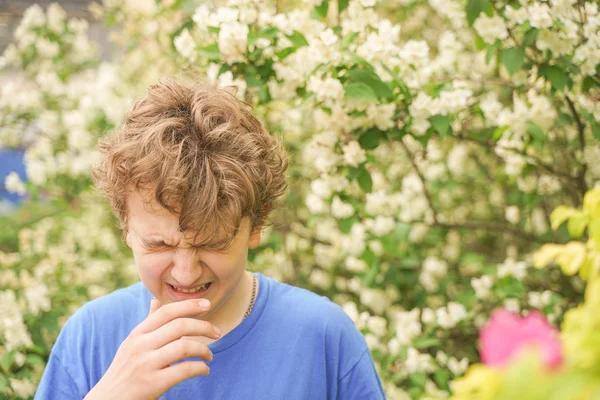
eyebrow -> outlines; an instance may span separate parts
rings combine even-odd
[[[139,235],[141,241],[144,247],[152,249],[164,247],[180,247],[169,243],[163,239],[159,238],[152,238],[148,239],[143,237],[144,236]],[[193,245],[193,244],[188,247],[198,250],[206,250],[215,251],[215,249],[211,249],[210,247],[202,245]]]

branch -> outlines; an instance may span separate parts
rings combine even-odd
[[[545,163],[537,157],[530,155],[523,151],[513,148],[508,147],[502,149],[521,155],[534,161],[538,165],[544,169],[548,172],[556,176],[565,178],[571,180],[576,178],[567,173],[555,170],[553,167]],[[495,148],[495,144],[493,143],[481,141],[461,134],[458,134],[454,136],[458,139],[475,143],[483,147],[486,147],[492,150]]]
[[[511,225],[505,224],[499,224],[487,221],[475,221],[459,223],[443,223],[437,222],[433,224],[427,224],[427,222],[421,221],[412,221],[409,223],[419,223],[427,225],[431,227],[435,227],[449,229],[465,229],[480,230],[493,231],[508,232],[531,242],[544,242],[543,239],[527,232],[525,232]]]
[[[404,142],[404,138],[400,139],[402,140],[398,140],[406,152],[411,162],[411,163],[419,177],[421,181],[423,188],[424,194],[433,213],[433,219],[435,224],[438,224],[438,219],[437,212],[433,205],[432,199],[427,189],[425,179],[423,175],[415,161],[413,155],[407,146]]]
[[[582,153],[582,158],[585,150],[585,126],[581,120],[577,111],[574,104],[567,94],[565,98],[576,122],[580,144],[580,149]],[[588,188],[585,180],[585,176],[587,171],[587,164],[584,162],[582,162],[582,167],[578,174],[576,178],[578,180],[580,188],[583,191],[582,196],[587,192]]]

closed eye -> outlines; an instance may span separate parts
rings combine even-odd
[[[167,244],[163,241],[149,241],[142,239],[142,243],[144,247],[151,250],[160,249],[171,247],[171,246]]]

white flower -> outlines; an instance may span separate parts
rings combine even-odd
[[[520,311],[520,307],[519,300],[517,299],[512,298],[508,298],[504,300],[504,308],[511,312],[517,313]]]
[[[527,268],[527,263],[523,261],[518,262],[512,258],[509,257],[501,264],[498,267],[497,273],[498,277],[512,276],[517,279],[522,279],[525,277]]]
[[[547,28],[551,27],[553,22],[551,17],[549,5],[537,2],[534,2],[526,8],[529,14],[529,19],[532,26],[539,29],[543,28]]]
[[[420,310],[416,308],[408,312],[404,311],[400,312],[395,315],[396,331],[396,337],[401,345],[407,345],[411,343],[413,339],[421,334],[422,330],[422,325],[419,319]]]
[[[344,90],[343,86],[339,80],[334,78],[327,78],[324,80],[318,78],[314,76],[311,76],[308,81],[307,86],[307,90],[315,93],[318,101],[322,102],[329,99],[336,100],[341,100],[344,96]]]
[[[355,213],[354,209],[351,204],[345,203],[337,196],[335,196],[332,201],[331,210],[332,214],[335,218],[342,219],[350,217],[354,215]]]
[[[394,230],[396,224],[394,218],[381,215],[379,215],[373,220],[370,219],[365,222],[365,224],[369,230],[370,229],[375,235],[380,236],[386,235]]]
[[[436,316],[435,311],[430,308],[424,308],[422,311],[422,322],[425,324],[430,324],[436,321]]]
[[[310,278],[311,283],[322,289],[328,289],[331,285],[331,281],[330,277],[328,273],[320,269],[314,268],[311,273]]]
[[[319,197],[312,193],[307,195],[305,203],[311,213],[320,214],[328,212],[328,205]]]
[[[385,318],[378,316],[370,316],[367,321],[367,327],[375,336],[380,337],[384,336],[386,333],[387,325],[387,321]]]
[[[51,307],[50,294],[49,296],[48,287],[41,282],[25,289],[25,297],[27,300],[30,312],[36,315],[41,311],[49,311]]]
[[[333,31],[333,30],[329,28],[321,33],[319,37],[325,46],[331,46],[335,44],[338,40],[337,36]]]
[[[525,23],[529,17],[526,7],[521,7],[517,9],[510,6],[505,6],[505,15],[509,22],[511,27],[516,25],[520,25]]]
[[[464,374],[464,373],[467,369],[469,365],[469,361],[467,358],[463,358],[459,361],[455,358],[454,357],[450,357],[447,364],[449,370],[456,376]]]
[[[29,398],[34,395],[36,390],[36,386],[31,381],[27,380],[21,380],[13,378],[9,378],[11,388],[13,389],[15,394],[20,398]]]
[[[452,149],[448,155],[447,160],[448,168],[454,175],[459,176],[463,174],[465,169],[465,165],[468,158],[468,146],[463,143],[457,143]]]
[[[354,167],[358,167],[362,163],[366,161],[366,154],[365,150],[361,148],[359,143],[353,139],[352,141],[342,147],[343,152],[344,160],[346,164]]]
[[[332,193],[332,189],[330,184],[328,180],[324,179],[316,179],[311,182],[311,189],[313,193],[317,196],[322,199],[326,199],[330,197]]]
[[[245,59],[245,55],[247,48],[247,42],[249,30],[247,25],[237,22],[228,22],[221,25],[218,37],[219,50],[224,61],[230,64],[237,62],[243,62]]]
[[[132,13],[136,13],[144,15],[149,16],[155,13],[157,9],[157,4],[155,0],[125,0],[125,6],[127,10]]]
[[[177,50],[183,57],[187,58],[191,61],[195,60],[198,54],[195,52],[196,44],[188,29],[184,29],[174,40],[174,45]]]
[[[346,260],[345,265],[349,272],[360,273],[367,271],[368,267],[365,261],[361,259],[357,258],[353,256],[350,256],[346,258]]]
[[[0,332],[2,332],[4,337],[3,345],[7,351],[11,351],[17,349],[22,346],[31,346],[33,343],[31,337],[23,320],[23,316],[17,303],[15,293],[11,290],[7,290],[3,291],[0,291]]]
[[[505,208],[505,216],[506,220],[512,224],[518,224],[520,220],[520,209],[516,205],[512,205]]]
[[[477,298],[482,299],[486,299],[490,296],[491,292],[490,290],[494,283],[492,277],[489,275],[484,275],[479,278],[471,278],[471,284],[475,292]]]
[[[489,17],[483,13],[481,13],[472,26],[487,44],[494,44],[498,39],[503,40],[508,38],[508,31],[505,23],[501,16],[496,15]]]
[[[236,97],[241,100],[245,99],[246,90],[247,88],[247,84],[245,80],[241,78],[233,79],[233,74],[231,71],[227,71],[223,73],[218,77],[219,86],[226,88],[232,88]]]
[[[377,314],[382,314],[388,305],[388,300],[385,294],[382,290],[370,288],[363,288],[360,292],[360,302],[371,309]]]
[[[359,314],[358,309],[356,303],[352,302],[348,302],[344,304],[343,303],[342,308],[355,324],[357,324],[359,319]]]
[[[60,50],[58,44],[49,40],[45,38],[38,38],[36,45],[36,49],[39,55],[45,58],[51,59],[58,55]]]
[[[428,354],[424,354],[420,353],[412,347],[408,349],[407,360],[402,364],[408,373],[425,372],[433,372],[435,369],[433,365],[431,356]]]
[[[192,19],[201,30],[206,30],[209,24],[210,18],[210,12],[207,6],[205,5],[199,5],[201,6],[197,7],[192,17]]]
[[[454,327],[457,323],[461,321],[467,317],[467,313],[465,307],[461,304],[454,302],[449,302],[446,307],[439,308],[435,311],[436,315],[437,323],[442,327],[448,329]]]
[[[18,38],[24,34],[27,29],[38,27],[44,25],[46,21],[45,15],[42,9],[38,4],[34,4],[25,10],[21,22],[15,32],[15,38]]]
[[[378,0],[359,0],[361,5],[366,8],[370,7],[374,7],[376,5],[377,1]]]
[[[6,190],[10,193],[15,193],[21,196],[26,195],[26,188],[24,184],[17,173],[13,171],[9,173],[5,179],[4,183]]]
[[[437,281],[441,278],[445,276],[447,272],[447,263],[444,261],[432,256],[428,256],[423,263],[422,269],[419,278],[420,283],[423,285],[428,292],[433,292],[437,290],[438,286]]]
[[[67,14],[63,8],[57,3],[52,3],[47,10],[47,24],[49,29],[55,33],[59,34],[63,31],[65,26],[65,22],[67,18]]]

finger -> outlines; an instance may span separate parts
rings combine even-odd
[[[153,349],[158,349],[185,336],[203,336],[217,340],[220,336],[220,330],[208,321],[191,318],[177,318],[164,325],[153,332],[147,334],[145,339]]]
[[[185,358],[194,357],[200,357],[207,361],[212,361],[213,355],[211,351],[207,345],[197,340],[183,338],[169,343],[157,350],[152,352],[151,361],[156,368],[163,368],[180,361]]]
[[[159,309],[162,305],[158,299],[154,298],[151,301],[151,302],[148,315],[152,314],[154,312]]]
[[[141,333],[145,333],[152,332],[171,321],[178,318],[199,315],[207,311],[210,307],[210,303],[207,299],[206,302],[193,299],[167,304],[162,306],[157,310],[149,314],[145,321],[144,321],[137,327]]]
[[[159,371],[158,372],[158,378],[167,388],[165,391],[187,379],[197,376],[206,376],[210,374],[210,369],[206,363],[202,361],[186,361],[165,368]]]

